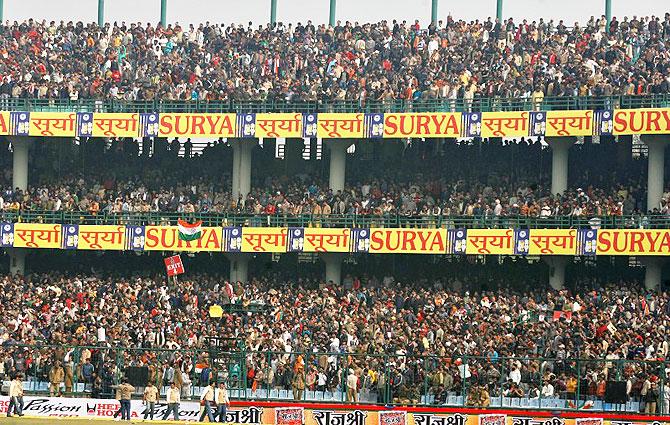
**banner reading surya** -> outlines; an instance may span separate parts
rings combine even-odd
[[[255,136],[259,138],[297,138],[302,137],[302,113],[257,113],[256,117]]]
[[[614,110],[613,127],[613,134],[618,135],[645,134],[666,134],[670,133],[670,108],[660,108],[656,109],[646,108],[639,109],[619,110]]]
[[[425,137],[459,137],[461,132],[461,113],[386,113],[384,116],[384,138]]]
[[[482,122],[481,137],[487,137],[523,136],[528,136],[528,112],[487,112],[482,114]]]
[[[370,230],[370,253],[402,253],[425,254],[446,254],[447,231],[444,229],[404,229],[379,228]]]
[[[246,227],[242,229],[242,237],[241,252],[262,252],[285,253],[287,245],[287,228],[253,227]]]
[[[483,254],[506,255],[514,255],[514,231],[511,229],[467,229],[466,254]]]
[[[600,229],[597,236],[597,255],[628,255],[665,256],[670,255],[670,230],[628,229],[606,230]]]
[[[236,114],[232,113],[218,114],[202,113],[160,113],[158,134],[162,137],[222,137],[226,138],[231,137],[235,137],[236,121]]]
[[[317,137],[326,139],[331,138],[363,138],[364,134],[364,114],[360,113],[318,113]]]
[[[572,229],[530,229],[529,255],[576,255],[576,231]]]
[[[22,223],[14,223],[14,247],[31,248],[61,248],[62,232],[61,224],[44,224]]]
[[[80,225],[78,235],[78,249],[87,250],[124,250],[126,237],[125,226],[105,225]]]
[[[206,251],[222,251],[222,233],[223,229],[220,227],[202,227],[202,234],[199,239],[191,241],[184,241],[179,238],[179,228],[176,226],[145,226],[145,241],[144,250],[151,251],[187,251],[191,252]]]
[[[333,228],[304,228],[304,252],[349,252],[350,248],[350,229],[346,228],[341,228],[337,229]]]
[[[125,113],[95,113],[93,116],[93,126],[92,137],[138,137],[139,125],[139,114]]]
[[[546,129],[546,136],[584,136],[593,134],[593,112],[589,110],[577,110],[573,111],[548,111],[546,120],[547,124]]]
[[[76,113],[58,112],[31,112],[30,116],[29,133],[30,136],[37,136],[74,137],[76,134]]]
[[[0,135],[9,135],[10,133],[10,112],[8,111],[0,111]]]

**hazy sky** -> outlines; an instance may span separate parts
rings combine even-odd
[[[209,22],[238,23],[264,23],[269,20],[270,0],[168,0],[168,22],[192,23]],[[431,0],[337,0],[337,19],[367,22],[396,19],[419,20],[423,23],[430,19]],[[505,0],[504,17],[536,19],[540,17],[562,19],[571,24],[576,20],[584,22],[592,15],[598,16],[604,13],[605,0]],[[31,17],[40,19],[96,21],[98,0],[4,0],[4,19],[21,20]],[[160,19],[160,0],[105,0],[106,20],[156,22]],[[328,22],[329,0],[278,0],[277,20],[285,22],[304,22],[309,19],[316,23]],[[495,16],[496,0],[439,0],[439,18],[444,19],[450,14],[456,18],[471,19]],[[661,15],[670,10],[670,3],[666,0],[612,0],[613,15],[619,17],[636,15],[640,16]]]

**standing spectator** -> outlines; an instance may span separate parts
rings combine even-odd
[[[129,384],[127,378],[124,378],[121,385],[119,385],[120,394],[121,412],[121,420],[130,421],[131,407],[131,402],[132,394],[136,388]]]
[[[12,417],[12,408],[15,414],[19,416],[24,416],[23,411],[23,392],[22,375],[18,374],[10,383],[9,394],[10,402],[7,409],[7,417]]]
[[[180,390],[175,386],[174,382],[172,382],[169,389],[167,390],[166,399],[168,406],[166,411],[162,419],[164,422],[169,416],[172,412],[174,420],[179,421],[180,392]]]
[[[212,381],[209,385],[204,388],[200,398],[203,409],[198,422],[203,422],[206,416],[210,422],[214,422],[214,416],[212,410],[212,405],[214,404],[215,388],[215,382]]]
[[[304,367],[298,367],[295,373],[291,382],[294,398],[297,401],[302,400],[303,392],[305,388],[306,378],[305,376]]]
[[[154,383],[150,381],[145,388],[143,398],[144,403],[147,407],[144,414],[144,421],[149,416],[152,421],[154,418],[154,411],[155,405],[159,400],[159,392]]]
[[[50,396],[62,395],[62,387],[64,380],[65,373],[60,361],[56,361],[53,366],[49,372],[49,376],[50,388],[49,387]]]
[[[215,394],[215,400],[217,408],[216,415],[218,418],[218,422],[222,423],[227,422],[226,417],[227,407],[231,404],[228,397],[227,390],[224,380],[219,383],[219,388],[216,389]]]
[[[346,388],[347,396],[347,401],[352,402],[357,402],[357,393],[358,379],[353,368],[349,368],[349,374],[347,378],[347,390]]]

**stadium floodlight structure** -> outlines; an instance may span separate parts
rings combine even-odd
[[[271,0],[270,15],[270,23],[274,25],[276,22],[277,1],[278,0]]]
[[[167,0],[161,0],[161,9],[160,14],[161,24],[164,28],[167,24]]]
[[[103,0],[98,0],[97,22],[100,27],[104,26],[104,5],[105,1]]]
[[[336,0],[330,0],[329,17],[329,25],[331,26],[335,26],[336,20]]]

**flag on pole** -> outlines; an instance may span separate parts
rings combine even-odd
[[[194,223],[189,223],[183,220],[179,219],[178,224],[179,239],[185,241],[192,241],[200,239],[202,235],[202,221],[200,220]]]

